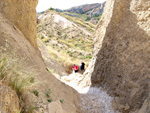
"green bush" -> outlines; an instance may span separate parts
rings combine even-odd
[[[61,103],[65,102],[64,101],[64,99],[60,100]]]
[[[54,10],[51,6],[49,9],[50,10]]]
[[[91,20],[91,17],[88,17],[84,20],[87,21]]]
[[[86,58],[91,59],[92,57],[93,56],[90,55],[86,56]]]
[[[51,101],[52,103],[52,99],[51,99],[46,100],[50,103]]]
[[[39,92],[37,90],[33,90],[32,93],[34,93],[34,95],[38,97],[39,96]]]

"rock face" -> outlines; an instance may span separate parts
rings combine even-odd
[[[22,0],[24,1],[20,0],[1,0],[0,3],[0,13],[1,13],[15,25],[17,26],[28,40],[34,47],[37,47],[36,32],[36,6],[38,2],[38,0]]]
[[[15,91],[13,91],[10,87],[0,84],[0,112],[3,113],[14,113],[19,112],[19,100],[17,94],[16,95]]]
[[[142,107],[143,104],[147,97],[150,92],[150,74],[149,76],[150,70],[149,56],[150,50],[150,1],[148,0],[108,0],[106,4],[102,18],[97,27],[96,33],[95,48],[95,52],[91,63],[87,70],[88,74],[87,76],[91,76],[92,85],[95,86],[95,85],[102,86],[110,94],[115,97],[115,101],[118,110],[124,113],[128,113],[136,110]]]
[[[48,112],[48,99],[52,99],[52,101],[64,100],[64,102],[62,105],[63,110],[67,112],[68,113],[76,113],[77,109],[75,103],[77,96],[77,92],[75,91],[71,88],[62,83],[53,76],[46,68],[47,68],[41,56],[40,52],[36,49],[33,47],[36,47],[36,19],[33,18],[36,17],[33,12],[35,12],[35,8],[37,1],[38,0],[12,0],[1,0],[0,3],[0,47],[5,47],[7,43],[10,52],[11,51],[16,51],[16,54],[21,58],[26,59],[26,66],[29,67],[34,67],[37,73],[35,77],[35,81],[40,82],[40,83],[30,89],[32,91],[24,91],[21,96],[22,97],[23,105],[25,112],[29,113],[30,110],[34,108],[38,108],[36,109],[35,109],[37,113],[44,112]],[[47,98],[45,94],[46,90],[48,90],[51,89],[51,91],[50,98]],[[39,93],[39,97],[35,96],[32,92],[35,88]]]

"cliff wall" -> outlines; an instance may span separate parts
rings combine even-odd
[[[15,25],[16,25],[23,34],[32,45],[33,46],[36,48],[37,47],[37,43],[36,34],[37,34],[36,27],[37,27],[36,22],[36,8],[38,1],[39,0],[1,0],[0,3],[0,13],[2,14],[8,19]]]
[[[35,9],[37,4],[37,0],[1,0],[0,3],[0,47],[4,47],[5,48],[7,44],[7,46],[9,51],[14,51],[16,55],[20,57],[20,59],[25,59],[25,67],[33,67],[35,70],[37,74],[34,78],[36,85],[30,88],[30,90],[22,92],[21,97],[21,99],[23,103],[23,110],[25,110],[25,112],[29,113],[29,111],[33,109],[35,113],[36,112],[38,113],[45,112],[49,112],[47,111],[51,109],[48,107],[52,104],[47,101],[53,100],[52,101],[52,102],[59,101],[63,99],[64,103],[63,104],[59,104],[59,106],[61,105],[64,112],[67,113],[76,113],[77,109],[75,103],[77,97],[75,97],[79,94],[71,88],[58,80],[49,72],[41,56],[41,55],[40,51],[35,48],[37,48],[36,29],[36,13]],[[49,90],[51,91],[49,99],[46,95],[46,94]],[[34,95],[33,91],[35,90],[38,92],[38,96]],[[6,99],[10,97],[6,95]],[[16,66],[17,64],[19,62],[16,62]]]
[[[108,0],[106,4],[102,18],[97,27],[96,33],[95,46],[95,52],[91,63],[87,71],[87,76],[91,76],[91,81],[93,86],[103,87],[111,95],[115,97],[114,103],[116,103],[116,109],[124,113],[132,112],[142,107],[144,102],[149,95],[150,89],[150,65],[149,61],[150,55],[149,57],[150,49],[150,1],[148,0]]]

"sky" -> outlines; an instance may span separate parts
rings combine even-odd
[[[85,4],[98,3],[102,3],[107,0],[39,0],[39,2],[37,8],[36,7],[37,12],[41,12],[50,8],[51,6],[53,8],[66,9],[70,8],[74,6],[77,6]]]

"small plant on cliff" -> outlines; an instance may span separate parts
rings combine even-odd
[[[52,99],[51,99],[46,100],[50,103],[51,101],[52,103]]]
[[[47,102],[50,102],[48,103],[52,102],[52,99],[49,99],[51,91],[50,90],[50,89],[46,90],[45,89],[45,94],[48,99],[47,98]]]
[[[39,96],[39,92],[37,90],[33,90],[32,93],[34,93],[34,95],[38,97]]]
[[[33,77],[30,78],[30,83],[34,83],[35,82],[35,78]]]
[[[60,100],[61,103],[65,102],[64,101],[64,99]]]
[[[48,99],[50,96],[51,90],[49,89],[47,90],[45,90],[45,94]]]

